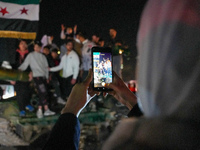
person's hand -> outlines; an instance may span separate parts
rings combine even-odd
[[[93,97],[96,93],[96,95],[100,95],[101,92],[97,91],[94,91],[92,85],[93,84],[90,84],[88,90],[88,95],[89,93],[90,97]]]
[[[77,25],[75,25],[73,31],[74,29],[74,33],[78,32],[77,31]]]
[[[10,81],[10,84],[15,85],[16,83],[16,81]]]
[[[73,86],[76,82],[76,79],[73,79],[72,77],[71,83]]]
[[[87,101],[87,90],[89,95],[90,93],[90,96],[94,96],[92,95],[97,94],[99,93],[94,91],[90,88],[89,87],[90,83],[92,80],[92,71],[90,68],[89,73],[86,79],[82,83],[78,83],[74,86],[72,90],[65,106],[61,112],[61,114],[66,113],[71,113],[75,115],[79,114],[78,113],[85,105]]]
[[[110,88],[114,90],[112,91],[108,91],[107,93],[113,96],[120,102],[129,108],[130,111],[137,102],[137,98],[128,88],[125,84],[123,80],[114,72],[113,71],[114,75],[114,79],[113,83],[111,83],[105,86],[108,88]],[[105,92],[104,95],[106,94]]]
[[[65,27],[62,23],[61,26],[61,30],[65,30]]]
[[[29,81],[32,81],[33,77],[33,73],[31,71],[28,76],[29,76]]]

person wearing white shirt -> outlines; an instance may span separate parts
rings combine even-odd
[[[55,67],[53,67],[49,69],[51,72],[55,72],[61,70],[63,70],[63,74],[62,75],[63,79],[63,83],[61,84],[62,98],[65,99],[68,97],[71,91],[73,86],[76,82],[79,72],[79,67],[80,63],[79,58],[77,54],[73,49],[73,40],[70,40],[70,39],[66,41],[66,45],[67,51],[65,55],[61,58],[61,61],[59,65]]]
[[[63,23],[61,26],[61,30],[60,37],[62,40],[69,39],[73,39],[73,29],[70,27],[65,27]],[[63,56],[65,55],[67,51],[65,42],[64,45],[63,43],[60,47],[60,60],[62,57]]]
[[[100,74],[101,75],[103,75],[104,74],[103,69],[103,62],[104,61],[100,62],[98,66]]]
[[[76,35],[76,37],[83,45],[82,50],[81,48],[82,54],[82,59],[81,70],[80,77],[81,75],[81,79],[83,82],[86,77],[87,77],[89,69],[92,67],[91,60],[91,50],[94,45],[95,47],[95,43],[92,42],[86,38],[86,33],[82,32],[78,32]]]

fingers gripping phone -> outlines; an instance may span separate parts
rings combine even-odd
[[[113,89],[106,88],[106,85],[113,82],[113,75],[112,73],[113,69],[113,65],[112,52],[111,48],[107,47],[93,47],[92,50],[92,65],[93,75],[93,79],[92,86],[93,84],[93,89],[99,91],[109,91]]]

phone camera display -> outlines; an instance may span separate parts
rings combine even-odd
[[[107,84],[112,82],[112,60],[111,53],[103,52],[93,52],[93,64],[94,62],[93,66],[95,67],[93,67],[94,77],[94,87],[105,87],[106,85]]]

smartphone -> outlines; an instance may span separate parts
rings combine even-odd
[[[113,67],[113,63],[112,52],[111,48],[107,47],[93,47],[92,50],[92,64],[93,76],[93,80],[92,85],[93,83],[93,89],[99,91],[109,91],[113,89],[106,88],[106,85],[113,82],[113,73],[112,75]]]

